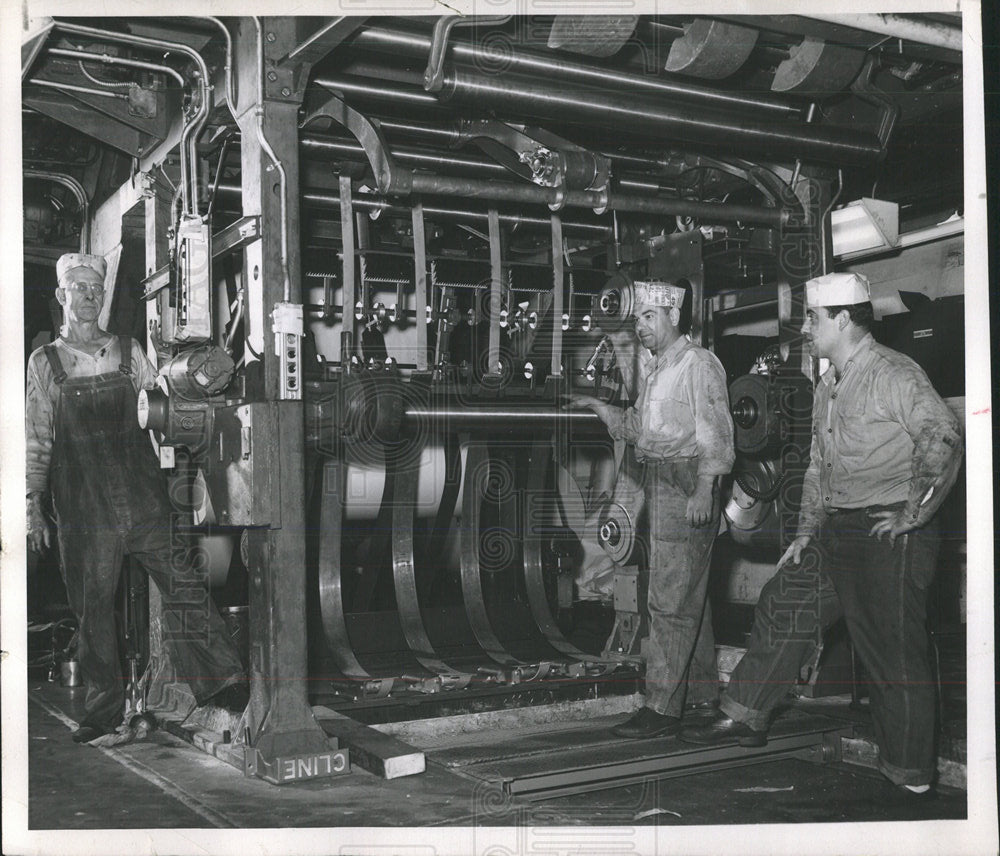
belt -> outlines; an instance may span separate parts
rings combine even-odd
[[[905,501],[901,501],[896,503],[885,505],[874,505],[859,507],[827,507],[824,509],[827,515],[836,515],[863,512],[870,515],[882,511],[896,511],[905,506]]]

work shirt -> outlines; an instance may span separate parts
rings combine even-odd
[[[815,391],[813,405],[813,432],[809,467],[804,478],[798,535],[815,535],[822,519],[832,509],[882,506],[905,502],[906,515],[914,520],[932,485],[958,466],[963,446],[959,421],[933,388],[923,370],[910,358],[877,343],[869,333],[860,341],[837,380],[833,365],[824,373]]]
[[[612,413],[609,428],[612,437],[634,442],[637,460],[657,461],[698,458],[697,475],[721,475],[730,472],[735,459],[732,419],[730,415],[725,370],[714,354],[693,343],[684,335],[660,354],[654,355],[646,351],[640,360],[638,376],[638,396],[633,407]]]
[[[26,446],[27,492],[46,491],[48,487],[49,473],[54,435],[54,414],[59,395],[59,387],[55,380],[52,369],[43,349],[39,348],[32,353],[28,362],[26,385]],[[68,378],[87,377],[118,371],[121,363],[117,336],[113,338],[93,356],[75,348],[60,337],[52,344],[57,348],[60,360]],[[131,378],[136,390],[152,388],[157,373],[136,341],[131,339]]]

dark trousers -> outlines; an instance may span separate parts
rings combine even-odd
[[[823,631],[843,616],[855,648],[870,678],[869,692],[881,772],[898,785],[930,783],[934,773],[935,695],[926,624],[927,590],[935,571],[939,537],[935,522],[898,538],[893,547],[885,537],[880,541],[868,534],[876,519],[863,509],[829,515],[798,566],[786,565],[765,586],[758,601],[749,650],[735,670],[720,703],[724,713],[757,729],[766,729],[772,711],[794,684],[802,667],[814,655]]]
[[[78,655],[86,686],[84,724],[112,730],[121,722],[125,701],[116,630],[114,597],[121,574],[123,554],[127,551],[152,579],[162,595],[163,639],[170,645],[179,678],[188,683],[200,704],[218,690],[244,676],[239,655],[210,596],[204,571],[183,540],[172,538],[169,518],[102,529],[75,526],[72,520],[60,520],[59,535],[64,577],[70,604],[79,620]]]
[[[712,520],[705,526],[693,527],[686,520],[687,502],[694,489],[697,473],[697,460],[647,462],[644,475],[644,492],[650,531],[649,579],[647,603],[649,618],[649,633],[645,649],[646,668],[645,685],[646,705],[661,714],[681,716],[685,702],[696,703],[717,699],[719,679],[707,592],[711,553],[719,524],[719,498],[714,496]]]

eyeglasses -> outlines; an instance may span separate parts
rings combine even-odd
[[[65,288],[71,290],[94,297],[102,297],[105,292],[104,286],[100,284],[88,283],[78,283],[74,282],[66,285]]]

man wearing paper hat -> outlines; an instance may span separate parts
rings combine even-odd
[[[56,521],[62,571],[70,604],[79,621],[77,654],[87,689],[83,720],[72,738],[79,743],[99,741],[117,730],[126,708],[117,648],[114,601],[124,553],[129,552],[155,582],[162,595],[164,638],[173,640],[174,663],[200,703],[220,693],[247,696],[240,657],[217,610],[212,607],[204,576],[174,558],[170,527],[171,511],[164,477],[147,436],[138,427],[136,412],[137,390],[153,386],[156,373],[136,341],[127,336],[113,336],[98,327],[104,300],[105,259],[94,254],[70,253],[58,259],[56,296],[64,311],[64,324],[57,340],[34,351],[28,361],[26,392],[27,514],[29,547],[40,553],[51,545],[44,500],[50,493]]]
[[[640,366],[636,404],[624,410],[589,396],[571,395],[571,404],[592,408],[607,425],[612,438],[633,443],[637,459],[644,463],[643,490],[650,530],[649,580],[647,602],[650,623],[644,653],[646,661],[645,706],[612,730],[618,736],[640,738],[678,733],[684,711],[713,711],[718,701],[718,674],[707,594],[709,564],[720,517],[719,477],[731,471],[735,456],[725,371],[715,355],[690,341],[691,286],[660,281],[640,281],[633,284],[635,330],[647,354]]]
[[[935,571],[938,537],[934,515],[956,480],[962,452],[961,426],[914,360],[875,342],[871,330],[873,316],[868,279],[858,273],[832,273],[806,282],[807,317],[802,330],[814,355],[831,363],[815,389],[810,461],[803,484],[797,536],[777,563],[777,573],[760,594],[749,651],[735,670],[720,703],[721,711],[715,722],[683,730],[682,738],[703,745],[736,739],[744,745],[763,745],[772,711],[795,682],[802,667],[813,658],[821,632],[843,616],[855,648],[871,679],[869,687],[881,772],[907,794],[928,792],[935,770],[934,744],[935,704],[926,630],[926,591]]]

